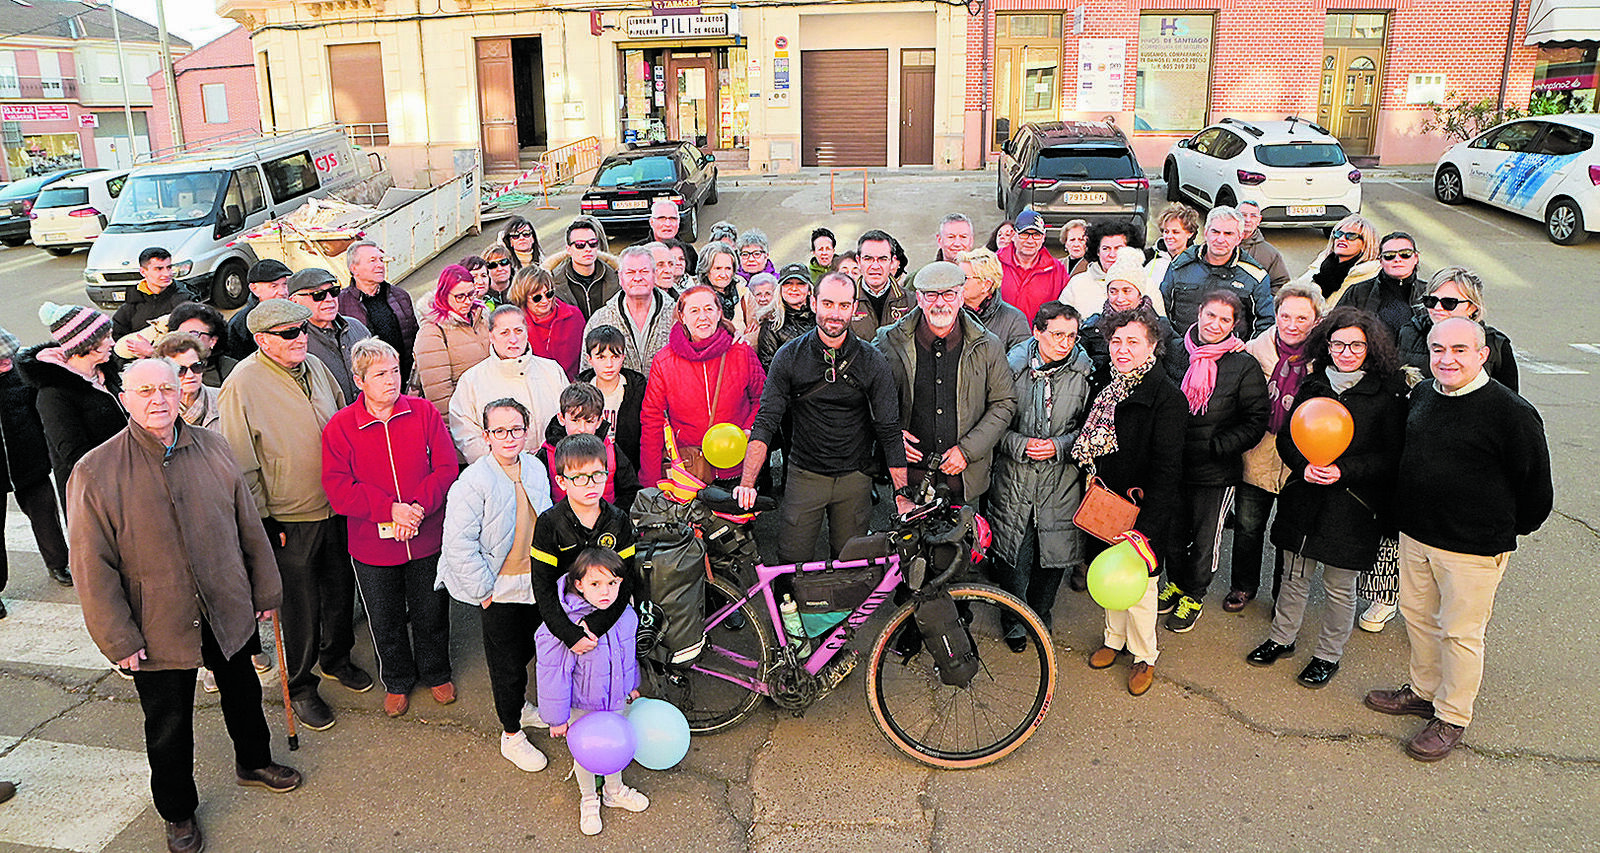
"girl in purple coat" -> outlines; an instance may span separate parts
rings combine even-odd
[[[542,625],[536,631],[539,707],[553,737],[564,737],[572,721],[590,711],[623,711],[629,701],[638,697],[639,674],[636,656],[638,617],[629,607],[610,630],[595,638],[596,646],[583,654],[576,654]],[[566,613],[588,632],[582,617],[611,606],[619,594],[623,569],[622,559],[609,548],[589,548],[577,555],[561,587],[561,603]],[[595,775],[575,763],[574,771],[580,790],[580,830],[586,835],[597,835],[602,829],[600,805],[641,812],[650,806],[647,796],[623,784],[620,771],[604,777],[603,789],[597,795]]]

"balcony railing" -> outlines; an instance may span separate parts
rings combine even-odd
[[[74,78],[52,78],[48,79],[35,76],[16,77],[16,87],[6,87],[0,84],[0,96],[40,99],[77,99],[79,95],[78,81]]]

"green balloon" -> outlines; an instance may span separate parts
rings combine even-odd
[[[1147,565],[1128,542],[1119,542],[1103,552],[1093,560],[1089,569],[1087,580],[1089,591],[1093,599],[1105,609],[1121,611],[1129,609],[1142,599],[1148,589],[1149,577]]]

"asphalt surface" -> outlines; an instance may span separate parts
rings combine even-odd
[[[1600,238],[1570,249],[1548,244],[1538,223],[1478,206],[1447,208],[1433,202],[1426,182],[1369,180],[1363,212],[1384,231],[1402,227],[1417,236],[1426,272],[1450,263],[1473,267],[1488,281],[1488,319],[1517,345],[1523,392],[1545,416],[1557,472],[1556,514],[1513,555],[1489,630],[1485,685],[1463,748],[1436,766],[1414,763],[1401,749],[1421,720],[1380,716],[1361,706],[1364,691],[1403,682],[1408,645],[1398,619],[1379,635],[1356,631],[1339,673],[1323,691],[1307,691],[1293,681],[1307,651],[1266,670],[1248,667],[1242,657],[1265,636],[1271,603],[1260,599],[1237,615],[1223,613],[1218,582],[1194,631],[1180,636],[1161,630],[1156,684],[1144,698],[1125,693],[1126,664],[1092,672],[1083,659],[1100,641],[1100,612],[1087,597],[1064,590],[1056,611],[1059,682],[1049,717],[1033,740],[998,765],[965,773],[930,770],[901,756],[876,732],[863,700],[860,673],[800,718],[767,707],[730,733],[697,738],[686,761],[670,772],[626,771],[627,780],[653,799],[642,815],[607,810],[603,835],[579,836],[565,748],[539,733],[530,736],[553,760],[541,774],[524,774],[499,757],[475,613],[456,605],[452,638],[460,702],[441,708],[422,692],[402,720],[383,717],[381,689],[358,696],[328,681],[322,693],[339,711],[339,723],[326,733],[302,732],[299,752],[285,750],[275,677],[266,683],[276,757],[306,772],[305,789],[282,797],[229,781],[229,750],[214,696],[196,693],[199,817],[214,850],[394,851],[574,848],[601,850],[1131,850],[1575,850],[1600,849],[1600,749],[1588,736],[1600,728],[1599,689],[1582,674],[1600,670],[1600,649],[1591,639],[1592,570],[1600,551],[1600,499],[1592,482],[1600,446],[1600,339],[1593,302]],[[0,623],[0,774],[22,783],[17,799],[0,807],[0,851],[59,849],[122,851],[161,849],[161,823],[148,802],[138,707],[131,685],[108,673],[81,630],[72,593],[48,581],[14,505],[7,530],[13,578],[3,597],[14,615]],[[829,214],[826,179],[723,181],[721,204],[702,215],[766,229],[779,262],[805,258],[810,227],[825,223],[847,240],[871,224],[899,235],[915,261],[928,259],[936,220],[949,209],[972,214],[983,234],[996,222],[992,175],[919,175],[875,180],[866,212]],[[35,313],[40,300],[82,301],[82,253],[60,260],[28,246],[0,251],[0,323],[28,343],[44,337]],[[1317,231],[1268,231],[1298,273],[1325,242]],[[558,211],[530,212],[548,247],[578,203],[566,194]],[[444,258],[403,283],[416,296],[428,291]],[[371,638],[358,629],[357,661],[372,669]],[[448,259],[489,242],[483,235],[463,241]]]

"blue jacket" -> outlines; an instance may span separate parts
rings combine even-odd
[[[516,499],[514,487],[492,455],[485,455],[464,469],[451,487],[446,500],[442,550],[434,589],[446,589],[453,598],[472,605],[480,605],[492,595],[501,602],[534,604],[531,575],[500,577],[499,572],[511,550],[515,533]],[[547,468],[529,452],[521,454],[521,479],[535,516],[551,508]]]
[[[621,711],[626,707],[628,696],[640,683],[637,656],[638,617],[633,608],[628,606],[610,631],[600,635],[595,649],[582,655],[575,654],[542,623],[535,633],[540,716],[553,726],[568,722],[573,709]],[[574,622],[596,609],[580,595],[566,590],[563,579],[561,597],[563,609]]]
[[[1236,333],[1241,340],[1248,340],[1274,324],[1275,307],[1267,273],[1242,251],[1236,249],[1233,259],[1225,265],[1213,266],[1203,260],[1204,244],[1197,244],[1181,253],[1170,265],[1160,287],[1169,317],[1176,333],[1182,336],[1196,321],[1204,296],[1217,289],[1227,289],[1234,293],[1244,305],[1244,311],[1237,324]]]

